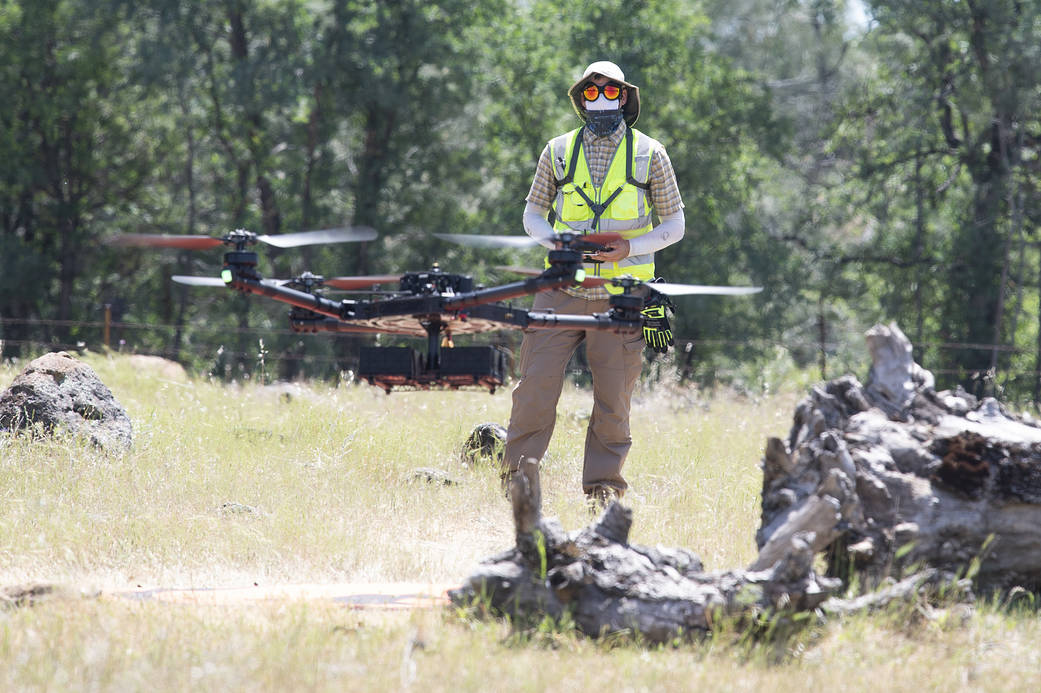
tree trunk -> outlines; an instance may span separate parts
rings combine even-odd
[[[818,298],[818,314],[817,319],[819,356],[819,367],[821,379],[826,379],[827,375],[827,345],[826,341],[827,337],[826,306],[823,292],[821,292]]]
[[[1033,393],[1033,401],[1035,410],[1041,411],[1041,303],[1039,303],[1036,316],[1038,326],[1039,326],[1036,343],[1034,384]],[[1038,292],[1041,293],[1041,253],[1039,253],[1039,259],[1037,279]]]
[[[301,208],[302,230],[308,230],[312,228],[313,202],[313,194],[312,189],[314,173],[319,157],[319,131],[323,116],[322,103],[324,87],[320,84],[314,87],[313,94],[314,104],[309,113],[307,129],[306,162],[301,197]]]
[[[71,306],[74,289],[74,284],[77,277],[77,265],[80,249],[77,236],[78,219],[74,218],[70,205],[59,204],[62,215],[58,222],[60,230],[59,269],[59,287],[58,320],[65,321],[71,319]],[[68,341],[68,326],[62,326],[62,339]]]
[[[925,221],[925,184],[922,179],[922,171],[923,157],[922,153],[916,153],[914,175],[915,199],[915,233],[913,247],[913,257],[915,262],[914,275],[915,288],[914,292],[915,338],[919,345],[923,338],[924,331],[923,286],[926,279],[927,269],[921,264],[925,251],[925,240],[926,236]]]
[[[275,193],[268,178],[263,175],[258,175],[256,182],[260,200],[262,223],[262,227],[265,234],[271,235],[275,235],[279,233],[281,229],[281,215],[278,207]]]
[[[389,153],[390,141],[395,129],[396,115],[393,110],[374,104],[367,109],[364,133],[364,143],[355,190],[355,210],[353,218],[353,225],[378,228],[382,226],[379,216],[384,184],[387,177],[386,169]],[[368,243],[363,242],[356,245],[355,273],[360,275],[369,274]]]
[[[182,117],[185,123],[186,158],[184,164],[184,183],[188,198],[187,218],[185,224],[185,234],[194,235],[197,229],[197,194],[195,174],[196,144],[193,127],[191,121],[189,104],[184,91],[184,85],[182,81],[178,94]],[[169,347],[171,358],[178,361],[184,338],[189,294],[188,287],[180,286],[176,295],[177,305],[174,319],[175,331]],[[187,253],[182,252],[178,258],[178,274],[188,274],[190,266]]]

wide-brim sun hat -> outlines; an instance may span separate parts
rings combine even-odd
[[[640,106],[639,88],[626,80],[623,72],[618,65],[609,61],[598,61],[590,64],[579,79],[571,86],[568,92],[573,107],[578,115],[584,120],[585,116],[584,101],[582,94],[582,88],[593,76],[599,74],[625,86],[628,94],[626,103],[623,107],[623,113],[626,124],[631,127],[635,124],[639,116]]]

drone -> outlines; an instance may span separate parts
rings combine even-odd
[[[480,387],[492,393],[507,380],[507,355],[496,346],[455,347],[453,336],[511,329],[584,329],[636,334],[643,329],[642,311],[648,296],[693,294],[744,295],[760,292],[762,287],[711,286],[646,282],[627,276],[608,279],[588,274],[586,268],[596,262],[589,256],[605,250],[622,236],[615,232],[555,234],[544,270],[515,267],[499,267],[528,278],[494,287],[475,287],[471,276],[444,272],[437,263],[425,271],[378,275],[325,277],[306,272],[292,279],[263,278],[257,271],[258,253],[252,248],[261,242],[281,249],[317,244],[370,241],[377,237],[376,231],[365,226],[269,235],[238,229],[221,236],[157,234],[121,234],[106,240],[112,246],[171,248],[201,250],[226,246],[220,277],[174,275],[172,281],[190,286],[221,287],[289,304],[289,328],[300,333],[391,334],[426,339],[425,353],[410,347],[362,347],[357,377],[389,393],[395,389],[415,389]],[[609,296],[609,311],[584,315],[529,310],[515,305],[510,301],[549,290],[580,286],[588,288],[609,285],[621,290]],[[525,236],[433,234],[442,240],[477,247],[526,247],[538,244],[540,240]],[[324,295],[327,289],[341,290],[358,297],[335,300]],[[399,288],[392,290],[374,290],[394,282]]]

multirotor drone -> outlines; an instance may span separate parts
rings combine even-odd
[[[475,287],[471,276],[443,272],[437,264],[425,271],[348,277],[323,277],[306,272],[292,279],[265,279],[257,272],[258,254],[250,248],[260,242],[282,248],[319,244],[374,240],[377,232],[364,227],[261,236],[241,228],[221,237],[156,234],[128,234],[115,236],[107,242],[115,246],[202,249],[227,246],[220,278],[176,275],[173,281],[192,286],[218,286],[269,298],[290,305],[289,320],[293,332],[384,333],[427,339],[425,354],[410,347],[363,347],[357,377],[390,393],[393,388],[482,387],[492,392],[504,383],[507,373],[506,355],[495,346],[454,347],[453,336],[509,329],[579,329],[638,334],[643,328],[642,309],[650,296],[694,294],[743,295],[759,292],[759,287],[713,286],[642,282],[631,277],[609,279],[588,275],[582,264],[596,262],[588,256],[604,250],[621,237],[616,233],[557,233],[544,270],[505,267],[501,269],[529,275],[527,279],[493,287]],[[610,295],[608,312],[582,315],[529,310],[514,305],[509,301],[553,289],[578,286],[594,287],[610,284],[621,290]],[[538,241],[526,236],[434,234],[444,240],[479,247],[520,247],[537,245]],[[334,300],[323,295],[326,289],[346,290],[360,297]],[[397,290],[371,291],[376,287],[397,282]]]

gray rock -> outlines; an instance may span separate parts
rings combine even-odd
[[[506,428],[497,423],[491,422],[477,425],[462,446],[461,457],[464,464],[475,466],[487,461],[497,464],[502,462],[504,454],[504,449],[507,433]]]
[[[445,472],[441,470],[430,468],[417,468],[410,473],[409,478],[410,481],[420,481],[447,486],[457,485],[459,482],[452,478]]]
[[[52,352],[32,361],[0,396],[0,430],[12,431],[29,430],[50,434],[61,432],[84,437],[100,448],[115,452],[128,450],[132,443],[132,426],[129,416],[91,367],[65,352]]]

